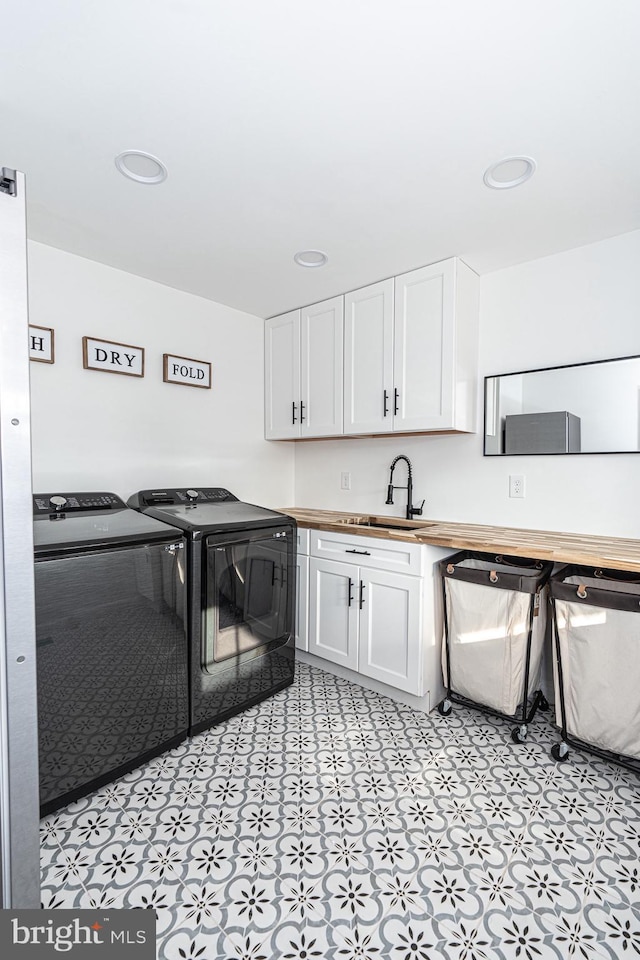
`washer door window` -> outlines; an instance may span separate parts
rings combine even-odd
[[[292,562],[292,536],[281,528],[268,528],[224,537],[209,537],[207,541],[206,588],[205,594],[203,667],[208,670],[215,669],[215,665],[240,657],[244,659],[265,653],[272,644],[288,642],[291,626],[288,621],[289,601],[289,583],[288,570]]]

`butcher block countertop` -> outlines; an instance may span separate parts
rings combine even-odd
[[[453,550],[465,549],[550,560],[560,563],[573,563],[640,572],[640,540],[607,537],[592,535],[440,521],[435,521],[420,517],[410,521],[382,515],[361,514],[324,510],[293,508],[282,511],[296,519],[300,526],[314,529],[448,547]],[[386,528],[385,522],[393,525]]]

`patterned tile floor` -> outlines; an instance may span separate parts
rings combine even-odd
[[[182,745],[104,789],[47,818],[42,824],[42,901],[44,907],[155,907],[158,917],[158,960],[545,960],[551,958],[630,958],[640,956],[640,779],[631,772],[572,750],[569,760],[556,765],[548,748],[558,738],[549,718],[538,714],[524,746],[511,743],[511,725],[456,706],[448,719],[420,713],[308,665],[298,664],[295,684],[280,694]]]

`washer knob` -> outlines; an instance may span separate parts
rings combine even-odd
[[[196,490],[192,489],[188,489],[186,492],[188,499],[192,502],[196,501],[198,498],[198,493]]]
[[[51,497],[49,501],[50,505],[54,507],[56,511],[61,511],[68,502],[66,498],[58,495],[56,495]]]

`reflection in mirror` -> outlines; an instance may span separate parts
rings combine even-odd
[[[640,452],[640,356],[622,358],[521,372],[485,378],[485,426],[484,455]]]

